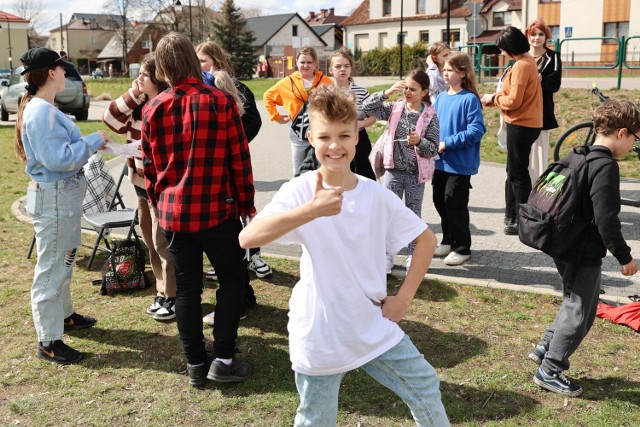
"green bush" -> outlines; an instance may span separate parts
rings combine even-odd
[[[393,75],[399,75],[400,67],[400,46],[395,46],[391,48],[377,49],[372,49],[361,57],[357,62],[357,67],[359,75],[367,76],[368,75],[384,76]],[[402,51],[403,75],[411,70],[422,67],[422,58],[426,57],[427,53],[427,46],[422,42],[418,42],[411,46],[404,45]]]

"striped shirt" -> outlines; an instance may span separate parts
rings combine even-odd
[[[350,80],[349,91],[355,95],[359,115],[358,119],[362,120],[367,117],[362,108],[364,102],[370,95],[367,89],[361,86]]]
[[[151,202],[158,209],[160,226],[165,230],[191,233],[210,229],[225,221],[254,213],[254,188],[249,148],[235,102],[231,96],[216,88],[205,85],[196,78],[188,78],[180,81],[172,88],[160,94],[145,105],[143,112],[142,145],[144,170],[148,195]]]

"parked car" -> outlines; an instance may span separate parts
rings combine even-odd
[[[5,81],[8,82],[11,74],[11,69],[0,68],[0,84]]]
[[[80,75],[75,69],[66,70],[65,81],[65,89],[55,96],[55,104],[62,112],[75,116],[76,120],[81,121],[87,120],[90,104],[90,98],[87,91],[87,88]],[[2,89],[0,92],[0,119],[6,122],[9,118],[9,114],[13,114],[17,113],[20,101],[26,90],[26,82],[20,74],[23,70],[23,67],[19,67],[14,70],[9,79],[8,83],[2,82]]]

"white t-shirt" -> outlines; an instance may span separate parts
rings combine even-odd
[[[290,356],[293,370],[308,375],[330,375],[354,369],[374,359],[400,342],[404,333],[397,324],[383,317],[379,302],[387,296],[386,253],[396,253],[428,228],[424,221],[403,205],[401,199],[378,183],[359,176],[356,188],[343,194],[342,212],[338,215],[318,218],[282,236],[278,241],[283,244],[301,244],[303,251],[300,263],[300,280],[294,288],[289,303],[289,336]],[[258,214],[257,218],[288,211],[305,203],[313,197],[317,172],[308,172],[283,185],[268,205]]]

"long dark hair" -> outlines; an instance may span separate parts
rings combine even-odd
[[[53,70],[59,66],[57,63],[49,68],[35,69],[24,74],[24,79],[27,83],[27,91],[22,97],[17,114],[14,144],[16,152],[20,160],[25,164],[27,160],[22,139],[22,135],[23,113],[27,103],[33,98],[39,88],[43,86],[48,80],[50,70]]]

